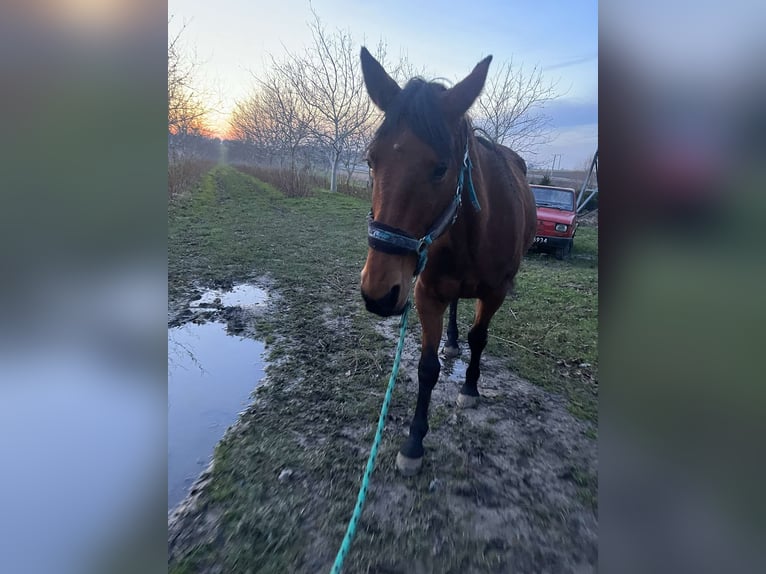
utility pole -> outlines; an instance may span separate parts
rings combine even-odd
[[[552,172],[556,169],[556,161],[558,157],[558,162],[559,168],[560,170],[561,158],[561,154],[554,154],[552,164],[551,170],[551,174],[552,176]]]

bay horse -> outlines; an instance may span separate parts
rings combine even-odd
[[[397,467],[403,475],[414,475],[421,469],[424,453],[423,440],[428,432],[428,408],[440,371],[438,353],[445,309],[459,298],[477,299],[474,322],[467,336],[471,355],[464,382],[456,400],[459,407],[468,408],[476,406],[479,396],[480,357],[487,343],[488,325],[512,286],[523,257],[536,236],[536,206],[526,180],[524,160],[508,148],[477,136],[467,112],[483,89],[492,55],[479,62],[468,76],[449,89],[441,84],[413,77],[402,89],[364,46],[360,54],[363,75],[368,95],[384,116],[367,150],[373,185],[372,207],[368,220],[368,253],[361,275],[361,293],[368,311],[383,317],[401,315],[408,304],[413,277],[417,276],[413,294],[422,329],[421,353],[418,368],[418,398],[408,437],[397,454]]]

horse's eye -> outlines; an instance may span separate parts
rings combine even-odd
[[[445,164],[439,164],[434,170],[432,174],[432,178],[435,180],[439,180],[443,178],[447,171],[447,165]]]

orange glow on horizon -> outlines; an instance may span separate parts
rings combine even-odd
[[[197,128],[197,132],[200,136],[213,139],[216,138],[224,139],[220,134],[220,132],[212,128],[206,127]],[[169,128],[170,134],[175,135],[179,130],[177,129]]]

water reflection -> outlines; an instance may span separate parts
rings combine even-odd
[[[168,509],[173,508],[185,497],[191,485],[208,463],[215,447],[227,428],[236,421],[238,415],[250,401],[250,394],[264,375],[263,343],[252,339],[228,335],[224,324],[211,322],[202,324],[188,323],[168,330]],[[253,292],[230,293],[230,298],[246,299],[258,305],[262,300],[254,302]],[[221,294],[205,295],[211,301]]]
[[[442,366],[441,373],[445,378],[447,380],[451,380],[456,381],[462,384],[466,376],[467,364],[460,358],[449,359],[441,357],[441,362]]]
[[[222,306],[255,307],[264,307],[267,302],[268,296],[267,292],[253,285],[243,284],[234,286],[231,290],[227,291],[217,290],[210,290],[203,293],[201,298],[191,304],[192,307],[211,304],[218,298]]]

